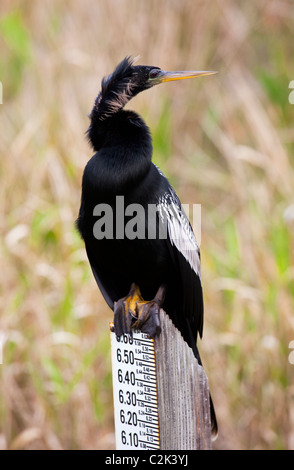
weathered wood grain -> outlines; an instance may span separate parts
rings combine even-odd
[[[211,434],[210,411],[209,390],[207,377],[202,366],[199,365],[192,351],[165,312],[161,309],[160,318],[162,330],[160,335],[155,338],[155,349],[157,377],[160,441],[161,450],[190,450],[211,449]]]

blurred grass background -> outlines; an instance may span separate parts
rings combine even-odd
[[[289,82],[294,79],[293,44],[293,5],[291,0],[262,0],[258,2],[182,0],[102,0],[25,2],[2,0],[0,8],[0,79],[3,85],[3,102],[0,106],[0,201],[1,259],[0,338],[3,349],[3,363],[0,367],[0,449],[114,449],[114,439],[108,322],[113,318],[97,288],[89,268],[83,244],[74,228],[79,206],[82,171],[92,153],[84,134],[88,126],[88,117],[102,77],[110,72],[125,55],[141,55],[139,63],[159,66],[166,70],[199,69],[219,70],[218,75],[197,80],[162,85],[137,97],[128,105],[140,113],[151,127],[154,141],[154,160],[172,181],[183,203],[200,203],[202,207],[202,271],[205,299],[205,336],[200,346],[217,412],[220,432],[214,447],[218,449],[294,449],[294,366],[288,361],[290,341],[294,339],[294,260],[293,243],[294,211],[293,124],[294,106],[289,103]]]

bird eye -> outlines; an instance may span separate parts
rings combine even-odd
[[[160,70],[158,69],[154,69],[152,70],[151,70],[149,74],[149,78],[152,79],[156,78],[159,74]]]

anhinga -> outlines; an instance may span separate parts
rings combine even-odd
[[[102,88],[95,101],[90,117],[91,122],[87,132],[89,140],[96,152],[86,166],[83,176],[81,205],[77,225],[85,244],[88,257],[95,279],[107,303],[114,312],[114,328],[117,335],[131,332],[131,328],[138,328],[152,337],[160,333],[159,311],[162,306],[192,349],[199,362],[201,362],[196,343],[197,335],[202,336],[203,324],[203,303],[200,267],[200,254],[196,239],[176,193],[160,170],[152,162],[152,141],[149,129],[141,117],[135,112],[123,109],[129,100],[139,93],[157,84],[173,80],[197,77],[214,73],[206,71],[180,72],[166,72],[157,67],[134,65],[131,57],[126,57],[116,68],[112,74],[102,80]],[[105,229],[95,233],[96,215],[106,215],[106,207],[110,209],[112,227],[108,234]],[[136,233],[129,236],[124,229],[139,206],[145,209],[135,219]],[[213,405],[211,401],[212,432],[216,434],[217,426]],[[117,196],[123,198],[123,208],[117,209]],[[150,207],[156,208],[156,214],[151,221]],[[147,228],[155,224],[151,237]],[[125,216],[121,219],[121,212],[125,210]]]

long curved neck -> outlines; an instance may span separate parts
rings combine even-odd
[[[133,111],[122,110],[129,100],[143,89],[132,79],[132,68],[129,60],[124,60],[110,76],[102,80],[101,90],[96,99],[90,116],[91,122],[87,134],[93,147],[97,152],[92,163],[93,176],[89,178],[98,191],[110,191],[114,193],[137,184],[147,173],[151,165],[152,151],[152,142],[149,129],[141,117]]]
[[[128,101],[136,95],[140,91],[140,87],[132,80],[132,62],[127,58],[121,62],[112,74],[107,77],[103,78],[101,85],[101,90],[96,99],[90,115],[91,123],[88,132],[89,139],[95,150],[99,150],[101,143],[100,138],[97,138],[97,134],[102,135],[110,120],[124,108]]]
[[[122,194],[137,186],[140,182],[147,174],[150,168],[152,156],[152,141],[149,129],[143,120],[137,113],[127,110],[122,110],[103,120],[92,121],[88,134],[94,148],[97,152],[92,159],[91,168],[91,176],[88,175],[91,181],[91,186],[95,192],[103,193]]]

